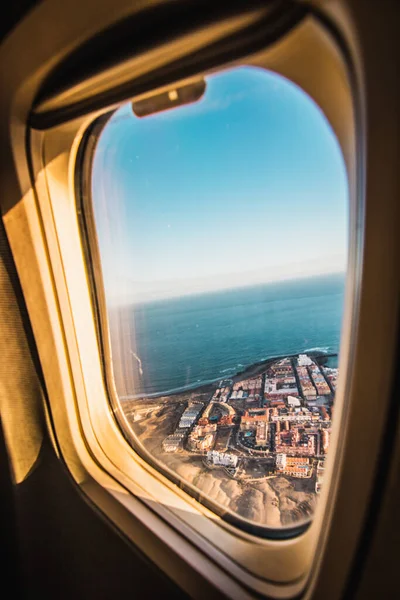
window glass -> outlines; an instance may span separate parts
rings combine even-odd
[[[324,463],[329,448],[337,376],[348,240],[348,190],[344,162],[336,137],[320,109],[300,88],[278,75],[257,68],[243,67],[207,77],[205,92],[197,102],[176,107],[176,93],[169,94],[174,108],[139,118],[128,103],[115,112],[101,132],[93,158],[92,197],[109,328],[110,349],[105,355],[111,362],[118,410],[123,410],[131,429],[131,442],[192,493],[220,513],[239,519],[242,524],[278,529],[301,525],[312,517],[324,477]]]

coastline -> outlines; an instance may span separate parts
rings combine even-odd
[[[187,491],[208,499],[218,507],[223,506],[232,514],[259,525],[277,528],[287,525],[301,518],[308,518],[313,512],[317,496],[316,492],[317,476],[316,463],[318,451],[314,448],[314,455],[306,451],[307,475],[276,469],[276,430],[272,424],[265,425],[275,441],[269,448],[269,455],[254,448],[248,451],[242,446],[238,435],[243,411],[238,407],[240,422],[223,423],[211,442],[219,457],[226,454],[228,458],[237,457],[239,468],[234,475],[226,468],[226,462],[212,459],[212,465],[205,461],[205,449],[187,447],[187,438],[195,432],[194,440],[206,439],[203,431],[196,429],[196,422],[204,413],[204,409],[212,405],[212,397],[219,382],[232,387],[232,383],[255,377],[267,370],[273,364],[285,358],[296,359],[301,353],[276,356],[254,363],[238,371],[232,376],[174,393],[161,393],[154,397],[132,398],[121,406],[129,422],[134,439],[138,439],[147,453],[176,476],[177,481],[190,484]],[[305,353],[321,367],[338,354],[325,353],[317,348]],[[180,430],[180,419],[193,401],[201,406],[189,425]],[[326,421],[326,409],[323,422],[310,424],[312,431],[305,434],[315,439],[317,427],[324,431],[331,425]],[[298,421],[292,413],[292,428],[304,433],[304,422],[300,414]],[[296,445],[295,456],[299,455]]]
[[[149,395],[143,394],[119,398],[122,403],[135,401],[156,401],[162,398],[165,399],[172,397],[177,398],[191,394],[202,394],[211,393],[215,388],[218,381],[229,380],[234,383],[243,379],[255,377],[264,372],[274,363],[285,358],[294,358],[303,353],[300,353],[271,357],[248,366],[237,372],[233,375],[221,376],[210,382],[198,385],[194,384],[185,388],[180,389],[154,393]],[[315,359],[319,366],[324,366],[330,357],[338,357],[338,353],[323,353],[316,351],[303,352]]]

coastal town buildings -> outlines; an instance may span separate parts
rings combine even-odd
[[[336,385],[338,374],[338,368],[323,367],[323,370],[324,374],[328,381],[333,391],[337,390],[336,389]]]
[[[300,383],[301,392],[305,399],[309,399],[317,397],[317,391],[310,378],[309,372],[307,367],[298,365],[296,368],[296,372]]]
[[[264,390],[264,396],[265,400],[275,404],[286,400],[288,396],[297,396],[298,392],[298,388],[293,367],[289,358],[286,358],[275,363],[267,370],[265,379]]]
[[[217,425],[215,422],[214,424],[198,425],[194,426],[188,438],[188,449],[192,451],[198,451],[202,452],[207,451],[213,448],[215,442],[217,430]]]
[[[323,396],[331,394],[331,390],[325,378],[318,365],[314,363],[309,367],[309,371],[311,375],[313,383],[317,391],[317,395]]]
[[[191,401],[184,410],[174,431],[163,440],[162,447],[165,453],[183,452],[187,455],[201,455],[206,457],[208,465],[225,467],[234,470],[235,477],[240,457],[244,460],[266,460],[264,476],[277,475],[298,478],[310,478],[315,471],[313,465],[318,461],[320,476],[315,488],[317,494],[322,480],[323,460],[329,450],[334,393],[338,372],[337,368],[321,367],[316,359],[306,354],[301,354],[296,357],[286,357],[270,363],[263,373],[242,379],[238,376],[230,380],[221,380],[210,396],[208,401]]]

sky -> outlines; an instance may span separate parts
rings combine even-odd
[[[92,182],[92,194],[106,294],[110,303],[117,304],[139,302],[333,272],[343,272],[346,267],[348,235],[348,189],[344,162],[338,142],[322,111],[300,88],[279,75],[255,67],[241,67],[208,77],[205,95],[196,103],[140,119],[134,116],[129,103],[116,111],[103,130],[94,155]]]

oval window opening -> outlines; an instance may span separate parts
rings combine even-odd
[[[138,106],[147,116],[137,117],[129,103],[115,112],[101,132],[93,155],[92,198],[109,332],[110,347],[104,352],[113,376],[115,412],[124,414],[125,431],[134,447],[152,463],[199,500],[222,515],[252,531],[290,529],[306,524],[313,514],[323,480],[325,459],[329,450],[338,366],[348,244],[348,185],[344,162],[336,137],[320,109],[302,90],[282,77],[262,69],[242,67],[207,77],[205,91],[193,102],[176,107],[178,95],[170,91],[155,102],[157,112]]]

